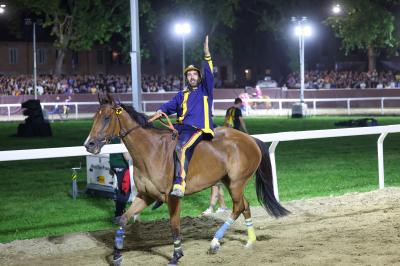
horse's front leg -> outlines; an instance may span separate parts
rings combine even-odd
[[[181,239],[180,228],[180,199],[176,197],[172,196],[171,195],[168,199],[168,203],[170,218],[170,224],[171,228],[174,247],[174,250],[172,258],[168,264],[168,265],[172,266],[173,265],[177,265],[180,258],[183,257],[183,252],[181,244],[182,238]]]
[[[134,216],[139,214],[147,207],[155,201],[155,200],[151,198],[139,193],[135,198],[128,210],[121,216],[119,223],[120,226],[126,226],[130,218]]]
[[[119,221],[120,228],[116,230],[115,237],[115,243],[113,257],[113,265],[121,265],[122,261],[122,251],[124,243],[125,231],[125,227],[131,217],[138,214],[155,200],[143,195],[138,194],[135,198],[128,210],[128,211],[124,213]]]

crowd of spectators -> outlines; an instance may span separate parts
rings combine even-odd
[[[385,71],[379,72],[375,70],[366,72],[350,71],[306,71],[304,76],[305,78],[305,89],[320,89],[351,88],[365,89],[366,88],[375,88],[379,89],[388,88],[400,88],[400,72],[396,73],[391,71]],[[289,88],[300,88],[300,77],[298,72],[295,72],[288,75],[285,86]]]
[[[109,92],[126,93],[131,91],[131,80],[130,75],[81,75],[61,76],[59,77],[51,75],[37,75],[37,91],[38,95],[47,94],[73,94],[86,93]],[[0,75],[0,95],[20,95],[33,94],[33,80],[32,75]],[[182,81],[176,76],[168,76],[164,79],[156,75],[142,75],[142,88],[143,92],[154,92],[177,91],[182,85]]]
[[[37,80],[37,91],[39,95],[46,94],[72,94],[87,93],[108,92],[127,93],[131,91],[131,80],[130,75],[74,75],[68,76],[38,75]],[[358,88],[360,89],[373,88],[381,89],[384,88],[400,88],[400,72],[384,71],[380,72],[376,71],[363,72],[351,71],[316,71],[305,71],[305,89],[312,89]],[[0,95],[17,95],[33,94],[33,79],[31,75],[0,75]],[[142,75],[141,85],[143,92],[157,92],[178,91],[182,86],[182,82],[181,77],[169,75],[164,78],[157,75]],[[300,78],[298,72],[292,72],[286,79],[286,83],[282,86],[291,89],[300,87]]]
[[[142,75],[142,88],[143,92],[159,92],[174,91],[178,91],[182,86],[182,78],[181,78],[177,76],[169,75],[165,78],[164,79],[160,76],[156,75]]]
[[[51,75],[37,75],[37,91],[39,95],[46,94],[63,94],[86,93],[109,92],[126,92],[130,90],[130,75],[82,75],[61,76],[59,77]],[[11,75],[0,75],[0,95],[14,95],[33,94],[33,79],[31,75],[19,75],[15,76]]]

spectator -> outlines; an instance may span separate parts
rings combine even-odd
[[[119,153],[115,154],[110,154],[110,174],[116,177],[117,181],[116,189],[115,191],[116,195],[115,202],[115,209],[113,221],[115,224],[119,224],[119,220],[125,211],[126,204],[130,196],[131,192],[129,165],[128,161],[131,160],[129,153]],[[109,143],[116,144],[121,143],[120,138],[113,138]]]
[[[225,203],[224,198],[224,194],[221,181],[220,183],[219,181],[216,185],[212,186],[211,190],[210,201],[210,206],[201,214],[204,215],[209,215],[215,212],[218,213],[222,213],[228,211],[228,209]],[[216,204],[218,200],[219,208],[215,211]]]
[[[225,126],[240,130],[241,126],[244,131],[244,132],[248,133],[245,123],[243,119],[241,110],[242,102],[241,98],[236,98],[232,107],[228,108],[226,112],[224,124]]]

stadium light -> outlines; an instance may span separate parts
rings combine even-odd
[[[298,36],[303,35],[301,36],[310,37],[312,34],[312,28],[308,25],[297,25],[295,28],[295,35]]]
[[[6,5],[4,4],[0,4],[0,14],[6,13],[5,12]]]
[[[191,33],[191,25],[187,22],[183,22],[185,23],[179,23],[175,24],[175,33],[181,36],[182,38],[182,73],[183,77],[182,82],[183,80],[183,86],[185,86],[185,77],[184,73],[185,65],[185,36]]]
[[[337,4],[332,7],[332,11],[334,14],[338,14],[341,13],[342,9],[341,11],[341,7],[340,4]]]

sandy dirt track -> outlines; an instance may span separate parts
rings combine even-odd
[[[253,208],[252,213],[258,241],[254,249],[243,249],[246,239],[246,230],[242,218],[238,220],[223,239],[221,249],[218,254],[212,255],[208,254],[209,243],[214,233],[228,215],[217,215],[209,217],[183,218],[182,223],[184,242],[183,246],[185,255],[181,260],[180,265],[338,265],[400,265],[400,188],[388,188],[365,193],[352,193],[337,197],[317,198],[287,202],[282,204],[293,213],[287,217],[277,220],[269,217],[262,208]],[[112,251],[113,232],[109,231],[71,234],[62,236],[18,241],[0,245],[0,265],[108,265],[109,256]],[[166,265],[172,253],[172,248],[169,228],[167,219],[153,222],[133,224],[128,229],[123,265],[144,265],[149,266]]]

